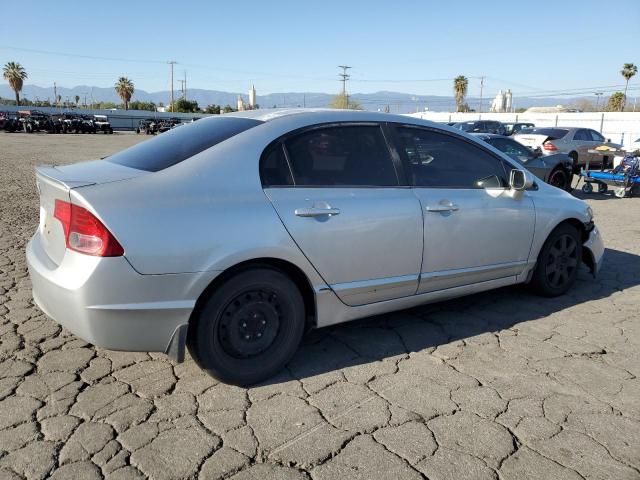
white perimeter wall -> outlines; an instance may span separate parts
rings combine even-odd
[[[438,122],[463,121],[483,119],[497,120],[503,122],[525,121],[534,123],[536,126],[545,127],[557,126],[562,127],[581,127],[590,128],[602,133],[606,138],[610,138],[614,142],[626,145],[640,138],[640,112],[593,112],[571,113],[481,113],[420,112],[407,115],[415,117]]]

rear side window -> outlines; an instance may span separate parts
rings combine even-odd
[[[496,187],[503,187],[507,186],[506,173],[502,161],[485,151],[461,139],[442,133],[417,128],[401,127],[398,131],[402,150],[409,162],[414,186],[438,188],[461,188],[468,189],[483,188],[489,185]]]
[[[307,131],[285,141],[285,145],[294,180],[296,186],[397,186],[399,182],[388,146],[379,126],[359,126],[342,126],[322,128]]]
[[[590,134],[588,130],[582,129],[575,132],[574,136],[574,140],[588,141],[592,141],[592,139]]]
[[[260,164],[260,174],[263,187],[284,186],[288,186],[293,185],[293,182],[290,170],[284,153],[283,146],[279,141],[271,146],[263,153]]]
[[[217,117],[204,119],[190,124],[181,126],[161,134],[154,138],[107,157],[105,160],[125,166],[145,171],[156,172],[177,164],[219,143],[262,123],[258,120],[245,118],[227,117]]]
[[[599,133],[593,130],[589,130],[589,133],[593,141],[600,142],[604,142],[605,140],[603,136]]]

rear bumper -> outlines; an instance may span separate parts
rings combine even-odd
[[[601,269],[604,256],[604,245],[602,237],[596,225],[594,225],[593,229],[590,231],[588,239],[583,245],[585,252],[589,257],[590,262],[590,267],[594,276],[596,276]]]
[[[160,275],[142,275],[136,272],[124,257],[101,258],[88,256],[67,250],[60,265],[54,265],[44,250],[37,232],[27,246],[26,254],[28,267],[32,283],[34,300],[44,313],[79,337],[97,346],[115,350],[167,352],[174,333],[182,325],[187,324],[197,299],[216,272]]]

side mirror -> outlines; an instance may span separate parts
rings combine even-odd
[[[542,156],[542,151],[540,147],[536,147],[533,151],[533,159],[538,158]]]
[[[613,141],[609,138],[607,138],[606,141],[607,143],[611,143]]]
[[[512,169],[510,174],[510,178],[509,183],[510,188],[516,191],[522,191],[532,187],[534,182],[533,176],[528,172],[524,170],[516,169]]]

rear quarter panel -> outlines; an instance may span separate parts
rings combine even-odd
[[[289,261],[302,269],[314,286],[323,284],[322,280],[291,238],[262,190],[258,170],[259,155],[270,140],[270,136],[249,135],[245,132],[181,163],[159,172],[119,182],[81,188],[72,191],[74,200],[92,210],[112,232],[124,247],[126,257],[136,271],[142,274],[167,274],[193,272],[219,272],[246,260],[269,257]]]

